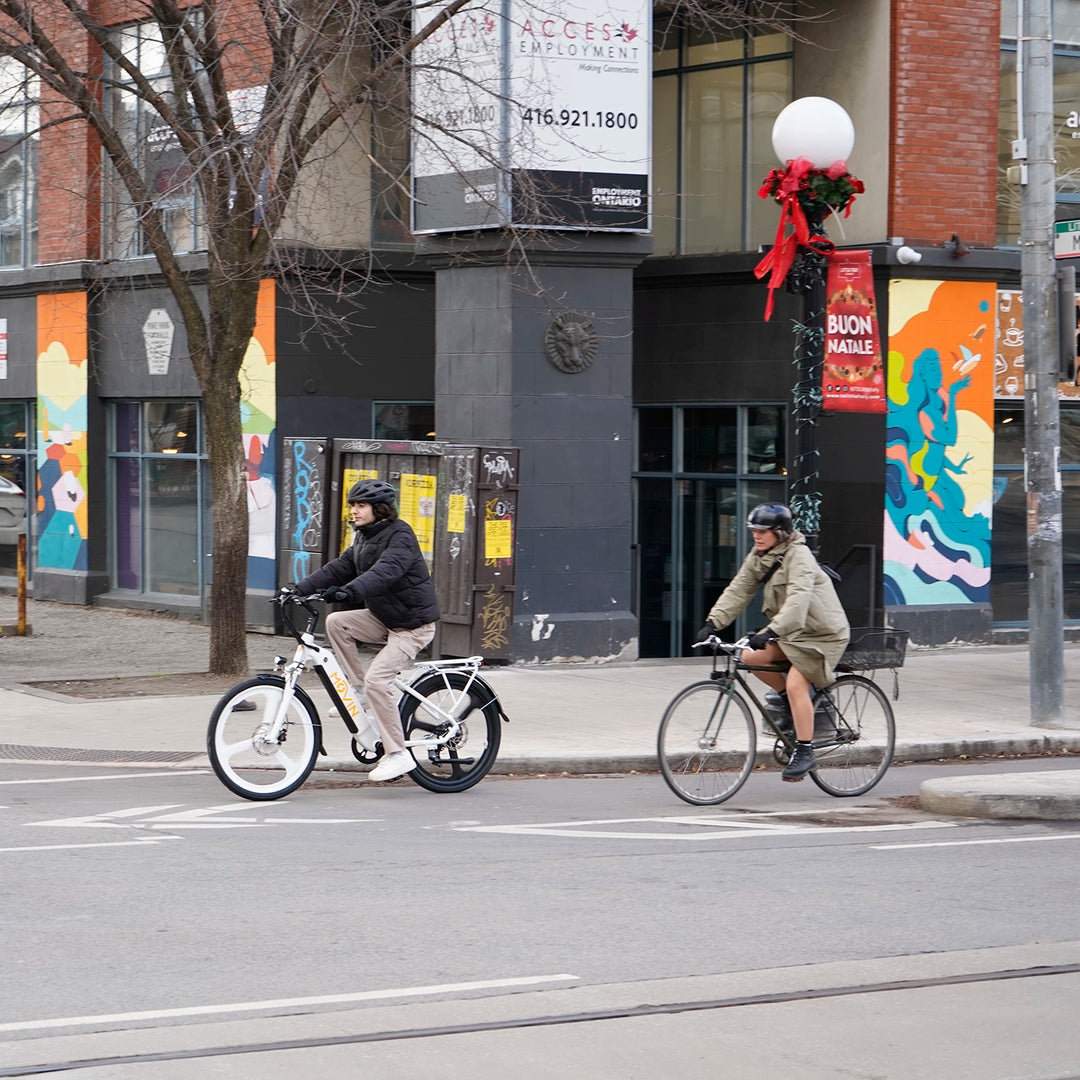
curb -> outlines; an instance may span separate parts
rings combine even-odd
[[[988,776],[935,778],[921,783],[919,798],[921,808],[929,813],[957,816],[998,819],[1080,820],[1080,769],[1067,771],[1049,771]]]

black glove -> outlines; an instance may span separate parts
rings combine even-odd
[[[747,645],[751,650],[758,651],[777,639],[778,635],[772,630],[767,628],[754,633],[747,638]]]
[[[712,624],[707,622],[698,633],[695,639],[695,643],[703,643],[718,632]]]
[[[322,590],[322,598],[328,603],[339,603],[350,599],[350,594],[347,589],[337,586],[333,586]]]

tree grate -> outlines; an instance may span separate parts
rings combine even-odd
[[[112,762],[148,762],[171,763],[187,761],[202,756],[202,751],[138,751],[48,747],[11,744],[0,744],[0,759],[49,762],[89,761]]]

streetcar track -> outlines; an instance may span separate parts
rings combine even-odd
[[[378,1032],[269,1041],[258,1043],[110,1056],[0,1068],[0,1077],[19,1077],[110,1066],[189,1060],[293,1050],[411,1040],[607,1021],[808,1001],[859,995],[1003,981],[1080,973],[1080,963],[1071,963],[842,986],[653,1005],[647,1004],[630,1007],[562,1014],[476,1022]]]

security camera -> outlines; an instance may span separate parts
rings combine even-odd
[[[896,257],[898,262],[905,265],[911,265],[919,263],[922,258],[922,254],[909,246],[904,245],[898,248],[896,252]]]

